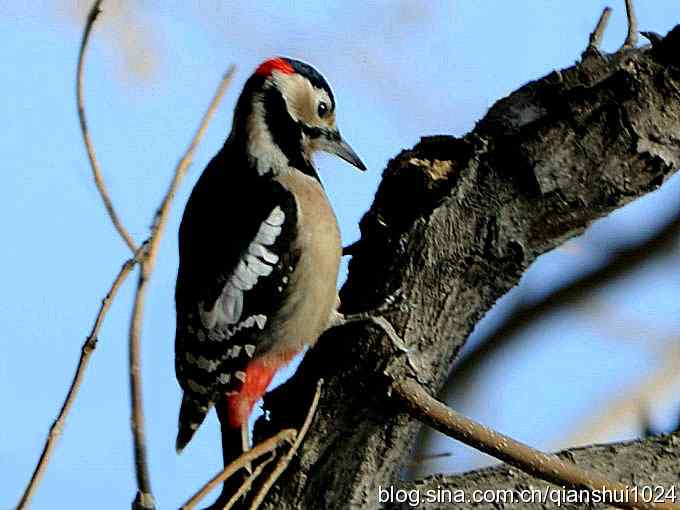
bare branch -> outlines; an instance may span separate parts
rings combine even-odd
[[[274,452],[271,457],[260,463],[252,473],[248,477],[237,491],[229,500],[222,510],[230,510],[250,489],[253,483],[260,475],[266,466],[274,460],[276,456]]]
[[[67,416],[74,402],[80,388],[90,357],[96,346],[99,332],[109,308],[119,289],[131,271],[135,263],[134,259],[130,259],[124,263],[105,297],[102,301],[100,308],[91,331],[82,347],[80,359],[68,392],[57,418],[51,427],[40,458],[29,483],[16,509],[22,510],[28,507],[37,487],[43,476],[49,462],[51,453],[56,445],[63,429]]]
[[[246,465],[269,452],[274,451],[282,442],[292,442],[298,433],[293,429],[287,429],[281,431],[274,436],[262,442],[244,453],[225,467],[221,472],[214,477],[208,482],[193,496],[181,507],[181,510],[190,510],[196,506],[204,497],[220,484]]]
[[[85,110],[83,89],[85,57],[90,34],[95,21],[100,13],[103,0],[96,0],[88,14],[82,38],[79,54],[77,67],[76,90],[77,107],[82,135],[92,170],[95,183],[112,223],[133,254],[137,251],[135,243],[131,236],[120,220],[115,210],[104,181],[88,128]]]
[[[630,49],[635,48],[638,42],[638,28],[637,19],[634,10],[633,4],[633,0],[625,0],[627,18],[628,22],[628,29],[627,36],[623,45],[621,49]]]
[[[211,119],[219,105],[235,72],[235,66],[231,65],[223,76],[215,94],[207,109],[193,138],[183,157],[182,157],[177,166],[168,190],[156,214],[151,236],[149,240],[148,259],[155,260],[155,258],[159,243],[168,218],[170,207],[180,183],[186,174],[187,170],[193,159],[194,154],[204,135]]]
[[[680,166],[680,145],[672,135],[680,125],[680,106],[667,98],[677,93],[679,80],[672,70],[677,68],[680,28],[676,27],[651,51],[637,49],[571,67],[531,82],[496,103],[464,138],[442,135],[425,138],[389,161],[371,208],[360,222],[361,240],[349,264],[349,275],[340,293],[344,315],[373,309],[397,289],[403,289],[403,305],[384,315],[411,349],[422,379],[433,394],[443,387],[453,360],[480,319],[500,297],[514,287],[535,258],[583,232],[594,220],[661,186]],[[405,356],[395,355],[393,345],[382,331],[373,328],[347,327],[330,329],[307,354],[293,377],[264,397],[269,419],[258,421],[255,437],[266,437],[299,421],[306,409],[296,398],[323,376],[324,390],[313,425],[298,453],[301,461],[285,472],[261,507],[273,510],[313,509],[322,496],[327,509],[375,507],[378,487],[396,483],[421,425],[397,410],[386,393],[385,373],[400,381],[411,372]]]
[[[302,443],[309,429],[317,408],[321,392],[321,388],[323,384],[323,379],[320,379],[317,383],[316,391],[305,420],[302,427],[296,437],[294,443],[288,452],[282,456],[267,480],[265,481],[255,497],[250,507],[250,510],[257,510],[267,495],[274,484],[287,467]]]
[[[606,504],[596,504],[595,498],[587,499],[587,495],[570,499],[567,493],[547,482],[542,481],[511,466],[502,463],[498,465],[464,473],[447,475],[438,474],[411,481],[402,481],[398,486],[401,491],[418,491],[421,495],[432,489],[440,493],[447,490],[455,491],[461,494],[483,493],[487,491],[506,495],[502,503],[492,503],[460,502],[455,505],[456,510],[527,510],[554,510],[558,507],[563,510],[575,510],[612,508]],[[659,493],[659,499],[673,500],[679,489],[677,462],[680,452],[680,435],[672,434],[638,440],[587,446],[556,452],[556,456],[574,463],[582,468],[600,470],[607,465],[608,476],[626,483],[635,482],[639,487],[646,486],[646,491],[653,486]],[[421,500],[418,510],[442,510],[442,503],[430,503]],[[387,503],[382,510],[405,510],[405,505]],[[546,495],[552,493],[553,497],[523,497],[522,493],[527,491],[536,494]],[[615,494],[616,498],[623,498],[623,494]],[[532,499],[531,503],[526,503],[527,499]]]
[[[132,429],[134,445],[135,468],[138,490],[133,507],[135,509],[155,509],[155,503],[151,489],[147,462],[142,395],[140,362],[141,354],[141,328],[146,289],[148,284],[148,274],[144,267],[144,262],[142,262],[134,302],[129,337],[129,369],[132,413]]]
[[[93,25],[101,11],[102,0],[96,0],[88,14],[79,52],[76,80],[76,97],[81,130],[97,188],[102,198],[113,225],[135,256],[124,264],[102,304],[94,326],[83,347],[78,366],[65,401],[57,418],[53,424],[36,468],[19,504],[18,509],[27,508],[48,464],[51,453],[61,433],[66,417],[72,406],[79,389],[92,352],[96,345],[97,335],[104,318],[117,291],[138,261],[142,264],[133,310],[130,332],[130,372],[133,413],[133,433],[135,440],[135,453],[137,477],[140,490],[135,501],[136,508],[154,508],[154,502],[151,493],[146,458],[141,400],[141,382],[139,370],[139,336],[146,284],[153,268],[160,238],[177,188],[189,165],[196,148],[200,142],[234,72],[233,65],[226,73],[185,154],[178,164],[170,187],[156,215],[151,235],[148,241],[138,250],[133,240],[117,216],[103,179],[88,128],[83,97],[83,80],[86,50]]]
[[[593,32],[590,34],[588,47],[586,49],[583,56],[596,55],[600,55],[599,49],[612,9],[609,7],[605,7],[601,15]]]
[[[232,65],[222,79],[212,100],[209,105],[189,146],[176,168],[168,190],[156,214],[151,236],[145,244],[145,249],[142,255],[141,265],[130,325],[129,342],[130,383],[135,462],[138,491],[135,501],[136,508],[151,509],[155,506],[153,499],[148,471],[144,425],[141,371],[141,331],[145,297],[149,280],[153,271],[161,238],[168,219],[170,208],[178,188],[192,160],[196,148],[202,139],[209,123],[220,102],[236,69]]]
[[[593,491],[606,489],[615,493],[631,495],[623,501],[615,501],[610,503],[618,508],[652,510],[658,509],[679,510],[680,506],[670,503],[650,503],[634,500],[635,489],[620,483],[611,481],[598,474],[584,470],[572,463],[566,462],[554,455],[546,454],[488,428],[462,415],[430,396],[423,386],[412,380],[399,380],[393,384],[393,394],[405,407],[410,414],[438,430],[476,449],[480,450],[543,480],[562,486]]]
[[[98,15],[102,12],[101,5],[104,0],[96,0],[88,13],[80,45],[76,75],[76,102],[81,131],[96,185],[113,225],[135,256],[124,263],[102,303],[91,332],[83,345],[78,365],[66,397],[59,414],[51,428],[40,458],[29,483],[18,505],[18,509],[27,508],[37,487],[41,480],[49,462],[50,456],[61,434],[67,416],[74,402],[82,382],[91,354],[96,347],[97,337],[105,316],[118,290],[133,268],[139,254],[132,238],[121,222],[116,213],[104,182],[89,131],[86,117],[83,91],[85,58],[90,35]]]
[[[409,467],[417,466],[418,465],[435,460],[451,457],[453,454],[450,452],[441,452],[443,453],[432,454],[418,455],[414,456],[408,464]]]

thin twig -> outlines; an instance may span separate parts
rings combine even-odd
[[[296,436],[296,431],[293,429],[284,429],[274,436],[253,447],[234,460],[208,482],[187,501],[181,508],[181,510],[191,510],[196,505],[215,488],[220,484],[249,463],[266,454],[274,450],[283,442],[292,442]]]
[[[310,427],[317,408],[321,392],[321,388],[323,384],[323,379],[320,379],[317,383],[316,391],[305,420],[302,427],[296,436],[295,441],[290,450],[283,455],[268,478],[263,484],[254,499],[249,510],[256,510],[260,505],[271,489],[274,484],[287,467],[302,443]]]
[[[450,457],[453,455],[451,452],[443,452],[443,453],[424,455],[420,456],[416,456],[408,463],[411,467],[415,466],[435,460]]]
[[[249,491],[253,483],[260,475],[266,466],[272,462],[276,457],[274,451],[270,457],[258,465],[254,471],[248,477],[237,491],[229,500],[222,510],[230,510],[239,500],[242,497]]]
[[[605,7],[600,17],[594,30],[590,35],[588,48],[586,49],[586,53],[595,52],[599,52],[599,48],[611,14],[612,10],[610,7]]]
[[[621,49],[630,49],[635,48],[638,42],[638,25],[636,16],[634,11],[633,4],[633,0],[625,0],[627,18],[628,22],[628,29],[627,36],[623,45]]]
[[[236,69],[232,65],[222,79],[213,98],[208,107],[188,148],[176,167],[171,183],[156,214],[151,236],[145,244],[133,308],[129,334],[129,360],[133,439],[134,443],[135,469],[138,488],[135,504],[137,508],[152,509],[155,505],[151,489],[147,462],[142,393],[141,366],[141,330],[146,292],[155,263],[161,238],[168,220],[170,208],[179,186],[192,160],[195,150],[205,134],[208,125],[220,102]]]
[[[679,510],[680,506],[670,503],[653,503],[634,500],[634,491],[631,486],[608,480],[601,475],[587,471],[554,455],[546,454],[486,427],[456,412],[431,396],[422,385],[413,380],[400,380],[393,383],[392,393],[409,414],[445,434],[543,480],[562,486],[593,491],[610,491],[614,494],[628,495],[628,497],[615,498],[608,504],[627,509],[656,510],[660,509]]]
[[[135,263],[135,259],[130,259],[124,263],[105,297],[102,301],[100,308],[92,328],[82,347],[81,353],[77,368],[69,389],[58,416],[51,427],[40,458],[29,483],[18,505],[17,510],[28,508],[33,495],[43,476],[49,462],[51,453],[56,445],[61,434],[68,414],[74,402],[80,388],[90,357],[96,346],[99,332],[109,308],[119,289],[131,271]]]
[[[210,121],[217,109],[235,72],[235,66],[231,65],[223,76],[213,97],[188,148],[176,167],[174,175],[167,192],[156,214],[151,236],[149,240],[148,259],[153,260],[156,255],[162,234],[168,219],[170,207],[175,196],[176,192],[192,161],[196,149],[200,143],[206,131]]]
[[[141,395],[140,352],[140,333],[146,287],[154,265],[161,236],[166,223],[171,204],[177,189],[189,166],[196,148],[200,142],[234,72],[233,65],[223,78],[213,99],[210,104],[188,149],[178,165],[168,191],[158,210],[150,238],[140,251],[118,217],[106,188],[90,135],[85,112],[83,88],[86,51],[93,25],[101,11],[102,0],[96,0],[88,14],[79,51],[76,80],[76,91],[77,107],[81,130],[96,185],[113,225],[135,256],[123,266],[111,290],[104,301],[92,332],[85,344],[75,376],[60,413],[52,427],[39,462],[20,503],[18,508],[26,508],[46,468],[50,454],[61,432],[65,418],[72,405],[81,383],[90,355],[96,344],[96,336],[114,295],[137,261],[142,261],[130,329],[130,374],[132,401],[133,430],[136,472],[139,490],[135,502],[135,507],[153,509],[155,505],[151,491],[146,458],[143,411]]]
[[[93,327],[82,348],[78,365],[65,399],[58,416],[52,425],[38,463],[17,507],[20,510],[28,507],[35,491],[41,480],[49,462],[51,454],[62,432],[66,418],[74,402],[80,388],[91,354],[96,347],[98,334],[104,319],[118,290],[133,268],[139,254],[132,238],[117,216],[103,179],[87,124],[83,91],[84,85],[84,72],[86,52],[91,32],[98,15],[102,12],[101,7],[103,0],[96,0],[89,11],[87,16],[79,50],[76,77],[76,102],[81,131],[96,185],[113,225],[135,256],[124,263],[101,305]]]
[[[135,468],[138,490],[133,507],[135,509],[155,509],[155,503],[151,489],[147,462],[142,395],[140,361],[141,356],[140,351],[141,347],[140,342],[142,317],[146,290],[148,283],[148,274],[145,270],[145,262],[142,262],[134,302],[129,337],[129,369],[132,413],[132,419],[131,423],[133,436],[135,464]]]
[[[85,57],[90,34],[95,21],[101,12],[101,5],[103,0],[96,0],[88,14],[83,34],[79,52],[77,68],[76,89],[77,110],[80,122],[81,131],[92,170],[95,183],[112,223],[133,254],[137,251],[135,242],[120,220],[115,210],[104,182],[101,171],[90,135],[87,123],[85,111],[83,89]]]

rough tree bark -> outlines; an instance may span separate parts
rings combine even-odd
[[[611,477],[623,482],[653,489],[657,495],[661,494],[656,488],[669,489],[675,485],[676,496],[680,497],[678,477],[678,455],[680,451],[680,435],[674,434],[646,440],[579,448],[559,453],[560,457],[584,467],[600,472],[605,472]],[[459,475],[437,475],[415,482],[405,483],[400,487],[406,490],[417,489],[423,495],[427,489],[437,490],[438,487],[453,487],[463,490],[469,495],[475,490],[499,490],[518,491],[545,490],[548,484],[506,465],[479,470]],[[553,510],[557,507],[554,501],[545,503],[506,503],[499,507],[505,510]],[[499,505],[488,503],[482,504],[455,504],[456,510],[497,510]],[[451,505],[422,502],[417,508],[421,510],[450,509]],[[385,505],[384,510],[405,510],[412,507],[407,504]],[[583,510],[584,505],[563,503],[559,508],[566,510]],[[601,505],[591,508],[612,508]]]
[[[372,326],[353,325],[330,330],[307,355],[294,378],[265,398],[270,420],[261,419],[256,426],[256,441],[284,427],[300,426],[319,378],[326,380],[316,418],[299,453],[263,505],[268,509],[377,508],[377,487],[401,483],[412,488],[414,482],[399,482],[400,469],[408,458],[419,426],[390,397],[391,380],[416,375],[435,395],[442,387],[452,362],[475,325],[500,296],[517,284],[524,271],[535,258],[583,231],[592,221],[661,186],[680,164],[680,25],[651,48],[628,50],[604,58],[593,53],[580,64],[530,83],[496,103],[470,134],[460,139],[450,136],[429,137],[390,160],[370,211],[361,219],[361,241],[353,246],[348,279],[341,292],[344,313],[375,309],[398,288],[402,291],[397,305],[385,314],[412,351],[408,357],[395,349],[383,333]],[[680,456],[680,445],[676,439],[657,449],[653,441],[607,450],[614,456],[598,465],[602,447],[580,450],[578,460],[598,467],[601,473],[624,481],[638,457],[627,452],[653,455],[650,469],[661,469],[662,457]],[[498,467],[488,485],[507,486],[530,481]],[[463,485],[481,474],[472,474],[436,482]]]

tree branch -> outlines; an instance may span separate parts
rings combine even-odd
[[[68,414],[72,407],[79,390],[92,353],[96,347],[99,333],[105,317],[118,291],[134,266],[134,259],[128,259],[123,265],[102,302],[93,326],[81,349],[81,353],[77,368],[63,404],[57,417],[51,427],[40,458],[32,476],[16,509],[23,510],[27,508],[43,476],[49,462],[50,456],[60,437]]]
[[[674,434],[644,440],[577,448],[559,452],[557,456],[588,470],[600,470],[606,465],[610,476],[620,480],[627,485],[636,484],[643,489],[638,494],[655,499],[670,501],[675,493],[676,499],[680,490],[677,473],[677,460],[680,456],[680,435]],[[474,491],[489,491],[505,501],[501,507],[505,510],[554,510],[559,497],[565,496],[552,489],[559,489],[506,464],[456,475],[436,475],[419,480],[400,483],[398,488],[404,491],[416,491],[423,496],[429,489],[441,495],[447,490],[459,491],[466,495],[472,495]],[[454,507],[458,510],[497,510],[500,503],[482,503],[460,502]],[[581,510],[592,507],[584,502],[576,503],[562,499],[560,508],[564,510]],[[423,500],[417,508],[425,510],[441,509],[444,505]],[[388,503],[383,510],[406,510],[410,506]],[[592,508],[610,508],[606,505],[593,505]],[[520,497],[528,497],[531,501],[520,501]]]
[[[429,392],[435,395],[445,382],[452,362],[474,326],[499,297],[516,285],[524,271],[538,256],[580,233],[594,220],[659,187],[680,165],[680,101],[668,101],[680,97],[680,26],[652,48],[634,49],[602,59],[591,59],[528,84],[496,103],[470,134],[461,139],[448,136],[425,137],[413,149],[404,151],[389,163],[371,208],[361,221],[361,241],[353,247],[348,279],[341,292],[344,314],[374,309],[399,288],[404,304],[385,314],[410,351],[410,358]],[[291,423],[299,423],[306,410],[303,405],[319,377],[326,381],[315,421],[294,462],[267,496],[262,508],[275,509],[312,508],[323,498],[327,508],[377,508],[377,487],[396,483],[420,425],[396,409],[387,393],[390,381],[404,379],[412,369],[405,354],[395,352],[384,332],[357,324],[330,330],[306,356],[294,377],[264,398],[270,421],[258,420],[255,437],[265,437]]]
[[[213,98],[208,107],[188,148],[178,164],[167,192],[156,214],[151,236],[145,244],[141,261],[141,265],[130,325],[129,343],[130,382],[135,464],[138,489],[134,504],[137,509],[153,509],[155,504],[151,489],[147,463],[142,394],[141,365],[141,330],[146,290],[155,265],[159,246],[168,218],[171,205],[177,190],[192,160],[196,148],[202,139],[209,123],[221,100],[236,69],[232,65],[223,77]]]
[[[104,0],[96,0],[88,14],[81,42],[78,59],[76,81],[76,92],[77,108],[83,140],[86,148],[95,183],[113,225],[132,253],[135,254],[137,250],[135,243],[131,236],[120,220],[116,212],[103,179],[102,173],[96,157],[95,149],[90,136],[85,112],[83,88],[85,57],[91,31],[98,16],[102,11],[101,5]]]
[[[638,28],[637,19],[635,14],[632,0],[625,0],[626,10],[628,25],[628,29],[627,36],[623,45],[622,49],[629,49],[633,48],[637,45],[638,39]]]
[[[323,380],[318,380],[316,390],[307,415],[303,424],[296,436],[292,447],[281,458],[268,478],[260,488],[251,505],[249,510],[257,510],[274,484],[289,465],[291,460],[298,450],[310,427],[316,411],[320,397]]]
[[[191,510],[206,496],[215,488],[239,470],[253,461],[274,450],[283,442],[293,442],[297,434],[296,430],[292,429],[287,429],[282,431],[245,452],[229,464],[218,474],[208,482],[181,507],[181,510]]]
[[[146,288],[154,266],[161,237],[168,218],[170,207],[179,185],[191,162],[193,155],[205,132],[209,123],[223,96],[235,70],[232,65],[223,77],[213,98],[186,152],[179,162],[168,190],[156,214],[150,238],[138,249],[127,231],[120,221],[109,197],[96,156],[87,125],[83,95],[83,80],[86,50],[93,25],[101,11],[102,0],[96,0],[88,14],[80,47],[76,79],[76,97],[81,130],[97,188],[113,224],[134,255],[123,266],[102,304],[94,326],[83,347],[78,366],[66,398],[59,414],[52,426],[39,461],[18,506],[19,510],[27,508],[48,464],[51,453],[61,433],[66,417],[72,406],[79,389],[92,352],[96,346],[97,335],[104,318],[117,291],[136,263],[141,264],[130,329],[130,370],[132,417],[136,474],[139,489],[133,504],[134,509],[154,509],[155,503],[151,491],[146,456],[143,409],[141,395],[140,346],[141,326]]]
[[[634,499],[632,494],[641,493],[641,489],[611,481],[594,472],[589,472],[570,462],[565,461],[556,456],[546,454],[479,424],[461,415],[429,395],[421,385],[411,380],[405,379],[394,383],[392,387],[394,396],[411,415],[443,433],[543,480],[572,489],[581,490],[619,493],[626,496],[620,500],[615,500],[612,504],[618,508],[648,510],[680,510],[680,506],[667,502],[650,502]]]
[[[612,9],[609,7],[605,7],[601,15],[593,32],[590,34],[588,46],[582,56],[584,58],[593,55],[600,55],[600,45],[610,17]]]
[[[272,454],[269,458],[262,461],[244,481],[236,492],[227,502],[222,510],[230,510],[236,504],[241,502],[242,498],[248,493],[254,482],[262,473],[265,468],[276,458],[275,454]]]

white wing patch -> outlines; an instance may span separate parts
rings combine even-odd
[[[277,255],[267,248],[275,243],[282,230],[282,226],[285,220],[285,214],[280,207],[276,206],[261,225],[255,237],[248,247],[225,286],[213,309],[208,311],[199,306],[202,323],[206,328],[211,329],[217,325],[228,326],[236,324],[240,321],[243,310],[243,304],[244,292],[252,289],[257,283],[259,278],[269,276],[279,259]],[[259,315],[247,318],[252,320],[247,327],[252,327],[254,322],[262,329],[267,318]]]
[[[231,327],[226,327],[219,333],[221,333],[219,341],[227,340],[240,331],[246,329],[256,326],[261,330],[263,330],[267,322],[267,317],[262,314],[258,314],[250,316]],[[200,313],[205,326],[206,317],[209,318],[210,314],[214,314],[214,311],[208,312],[203,311]],[[196,338],[202,342],[211,340],[210,336],[202,334],[196,336]],[[193,363],[190,359],[189,362]]]

